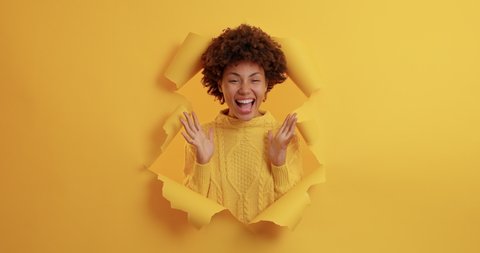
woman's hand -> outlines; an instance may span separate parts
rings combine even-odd
[[[209,131],[208,136],[202,128],[196,115],[193,111],[191,115],[184,111],[185,119],[181,118],[180,120],[184,128],[185,132],[181,132],[187,142],[195,147],[196,151],[196,161],[200,164],[204,164],[208,163],[213,155],[214,149],[213,128],[210,128]]]
[[[287,149],[290,142],[294,136],[295,130],[295,124],[297,120],[296,113],[292,114],[288,114],[282,125],[275,135],[273,137],[272,131],[268,131],[269,149],[269,157],[272,164],[276,166],[280,166],[285,164],[286,158]]]

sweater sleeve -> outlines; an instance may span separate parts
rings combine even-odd
[[[204,164],[200,164],[196,162],[195,148],[187,143],[185,147],[185,165],[184,172],[185,174],[184,185],[189,188],[196,192],[197,192],[206,197],[208,196],[209,189],[210,185],[211,171],[211,162]]]
[[[295,135],[288,147],[287,152],[287,156],[285,164],[280,166],[276,166],[271,163],[271,168],[274,182],[275,200],[279,198],[288,191],[300,181],[303,173],[302,164],[302,159],[299,148],[298,137]]]

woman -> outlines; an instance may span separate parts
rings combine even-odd
[[[195,113],[184,113],[185,117],[180,120],[184,128],[183,136],[190,145],[186,145],[185,185],[195,191],[215,201],[229,209],[241,222],[248,223],[267,207],[280,197],[301,179],[301,164],[298,143],[295,133],[295,124],[297,119],[295,114],[288,115],[280,126],[269,112],[260,110],[261,103],[265,101],[268,92],[277,84],[286,80],[286,59],[278,43],[260,29],[243,24],[234,29],[227,29],[219,36],[213,40],[202,56],[203,74],[202,83],[208,88],[208,92],[222,103],[226,103],[228,108],[220,112],[214,121],[201,126]]]

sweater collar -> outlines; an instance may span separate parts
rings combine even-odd
[[[272,114],[268,111],[260,111],[261,115],[252,119],[248,121],[244,121],[239,119],[228,116],[228,109],[227,109],[220,111],[215,120],[215,122],[219,125],[223,126],[238,127],[248,127],[263,126],[270,125],[274,126],[276,122],[276,121]]]

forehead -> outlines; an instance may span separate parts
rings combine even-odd
[[[241,61],[227,66],[224,71],[224,74],[248,74],[257,73],[264,75],[264,71],[262,67],[258,64],[254,62],[248,61]]]

